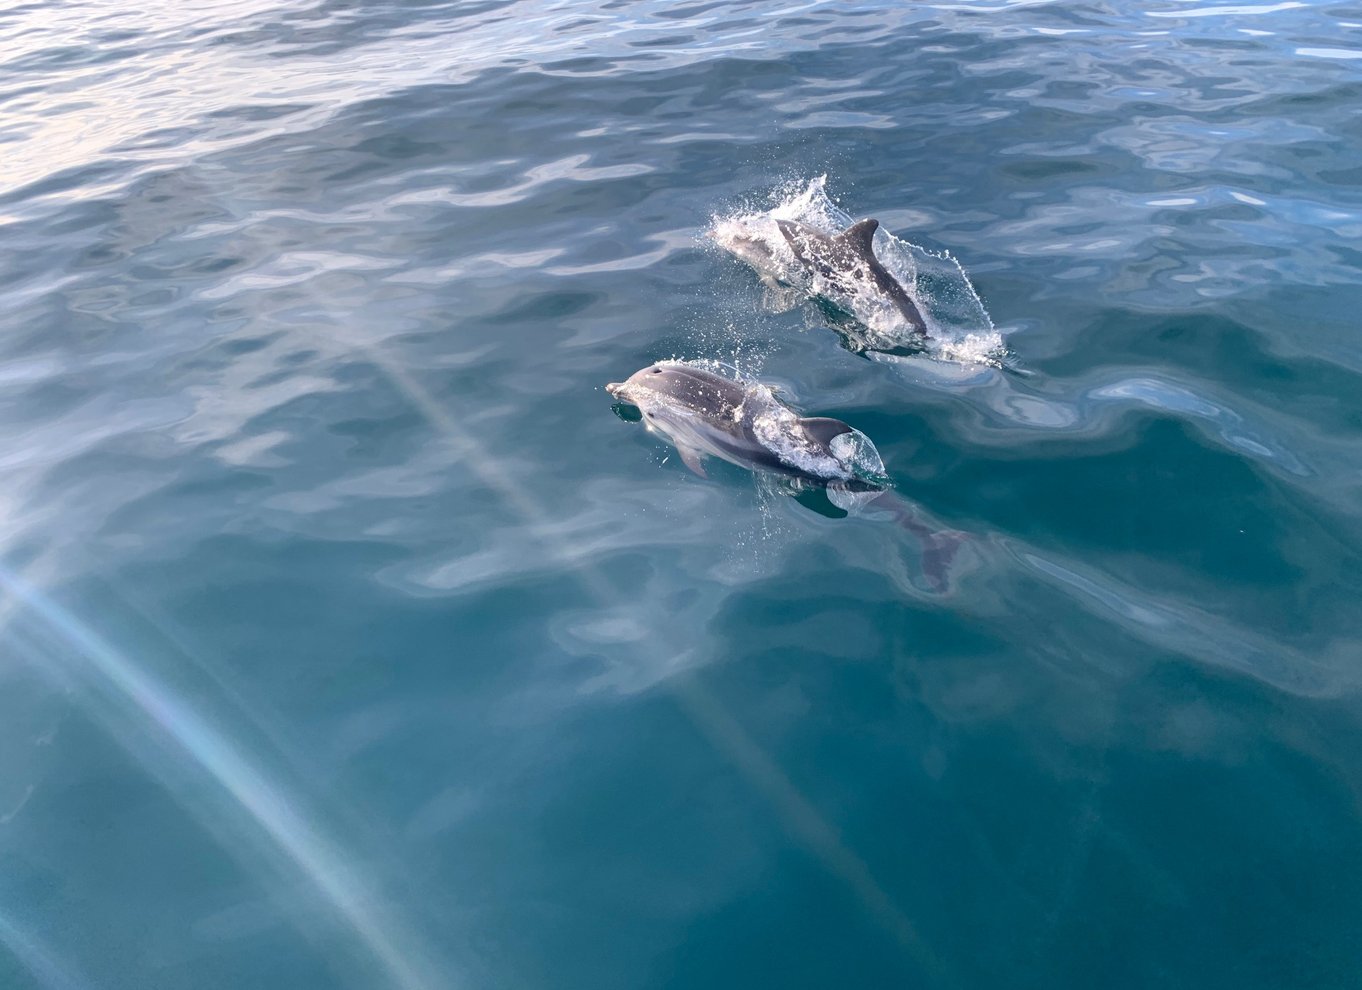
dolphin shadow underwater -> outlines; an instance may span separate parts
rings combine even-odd
[[[702,478],[707,477],[702,458],[710,455],[745,469],[779,479],[778,489],[814,512],[833,518],[854,514],[893,521],[919,541],[924,573],[933,592],[947,590],[949,567],[965,537],[957,531],[943,531],[923,522],[919,510],[894,492],[878,453],[867,436],[839,419],[801,416],[777,398],[770,388],[758,382],[745,382],[681,361],[663,361],[644,367],[625,381],[607,384],[606,390],[616,401],[615,411],[625,420],[640,421],[673,445],[688,468]]]

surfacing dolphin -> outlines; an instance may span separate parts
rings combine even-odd
[[[707,369],[675,360],[646,366],[624,382],[607,384],[606,389],[617,400],[637,407],[648,429],[658,432],[676,447],[684,463],[698,475],[705,476],[701,458],[708,454],[748,469],[773,473],[821,484],[861,490],[879,490],[887,486],[883,465],[868,438],[843,421],[822,417],[803,417],[777,399],[769,388],[756,382],[742,382]]]
[[[705,478],[701,457],[709,454],[747,469],[781,476],[790,483],[785,491],[806,506],[825,515],[844,515],[854,510],[894,521],[918,540],[924,575],[932,592],[939,593],[948,588],[948,569],[962,541],[962,534],[941,530],[924,519],[914,506],[893,494],[879,454],[866,436],[838,419],[801,416],[776,398],[771,389],[757,382],[745,382],[681,361],[664,361],[642,368],[623,383],[610,383],[605,388],[619,403],[636,407],[645,424],[673,444],[690,470]]]
[[[873,218],[864,219],[837,233],[829,234],[803,223],[766,216],[726,221],[710,232],[716,243],[767,277],[802,288],[810,295],[827,299],[857,316],[873,321],[877,311],[888,311],[901,330],[921,341],[929,337],[925,318],[910,293],[876,256],[872,243],[880,222]]]

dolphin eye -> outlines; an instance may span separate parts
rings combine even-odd
[[[655,366],[652,370],[653,375],[654,374],[659,374],[661,373],[661,369]]]

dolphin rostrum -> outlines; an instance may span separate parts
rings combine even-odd
[[[884,265],[874,253],[873,240],[880,223],[874,218],[863,219],[838,233],[829,234],[807,224],[785,219],[762,217],[724,223],[711,232],[715,242],[763,274],[785,282],[800,281],[810,294],[826,298],[859,316],[868,309],[882,308],[894,313],[903,328],[920,338],[928,337],[926,319],[906,288]]]
[[[691,364],[666,360],[641,369],[624,382],[607,384],[606,390],[619,401],[637,406],[646,425],[672,442],[690,469],[704,478],[701,456],[709,454],[747,469],[781,474],[820,484],[880,489],[887,485],[882,463],[869,440],[843,421],[821,417],[802,417],[778,400],[769,388],[756,382],[742,382]]]

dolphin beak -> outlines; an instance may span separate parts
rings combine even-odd
[[[623,387],[623,383],[614,382],[606,384],[605,389],[612,397],[617,397],[621,388]]]

